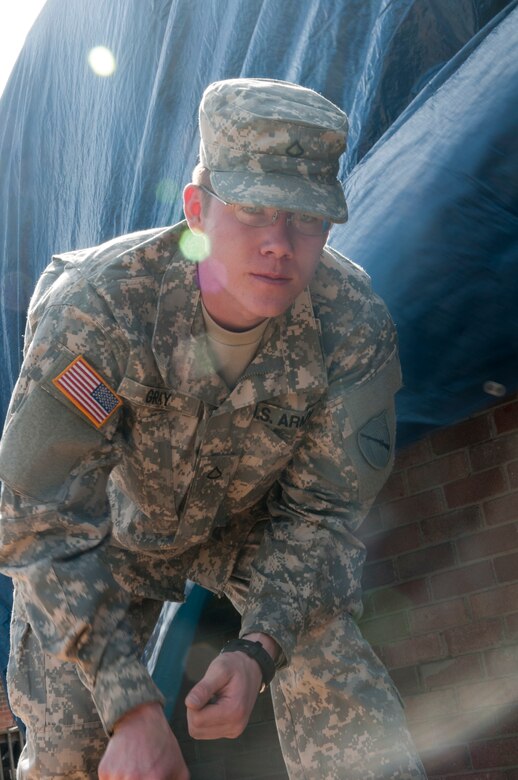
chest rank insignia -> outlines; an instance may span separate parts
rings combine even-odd
[[[286,150],[286,154],[291,157],[297,158],[303,155],[305,150],[303,148],[300,144],[298,140],[289,146]]]
[[[122,404],[121,399],[83,357],[79,356],[72,361],[52,382],[59,391],[64,394],[73,405],[94,424],[96,428],[100,428]]]
[[[358,432],[358,445],[362,454],[367,461],[373,468],[380,469],[384,468],[389,462],[392,448],[392,439],[387,419],[386,411],[370,419]]]

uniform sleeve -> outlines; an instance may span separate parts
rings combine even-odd
[[[107,732],[125,712],[143,702],[163,699],[141,662],[139,649],[135,646],[128,621],[129,595],[115,582],[107,558],[107,543],[110,537],[111,523],[106,487],[109,474],[118,461],[121,444],[118,428],[120,417],[115,390],[123,368],[122,352],[113,322],[99,311],[97,318],[72,305],[48,306],[32,335],[30,327],[23,367],[12,399],[0,448],[0,478],[3,482],[0,510],[0,566],[13,579],[23,598],[29,620],[45,651],[77,664],[80,677],[91,692]],[[100,413],[81,392],[55,382],[79,357],[101,381],[96,397],[101,404]]]
[[[395,422],[394,395],[402,383],[394,327],[383,304],[377,299],[367,307],[344,344],[334,355],[334,366],[342,366],[331,383],[326,399],[312,417],[301,445],[269,496],[268,504],[272,527],[265,535],[254,564],[247,602],[242,622],[241,635],[261,630],[275,638],[288,661],[296,644],[304,633],[344,611],[361,616],[361,579],[366,550],[356,533],[392,468],[394,456]]]

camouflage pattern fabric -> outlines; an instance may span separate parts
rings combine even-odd
[[[135,599],[181,600],[186,576],[218,593],[224,593],[248,534],[266,510],[270,522],[259,545],[242,609],[242,633],[265,631],[280,643],[287,670],[316,630],[361,612],[360,578],[365,552],[355,533],[392,466],[394,443],[394,394],[400,384],[395,332],[384,305],[372,292],[366,274],[327,247],[313,281],[284,315],[270,321],[256,356],[231,393],[212,367],[203,324],[195,266],[183,256],[177,244],[186,224],[174,227],[125,236],[103,246],[56,257],[39,282],[29,312],[24,365],[14,393],[0,449],[0,476],[2,480],[0,563],[13,579],[29,625],[44,653],[75,666],[108,734],[116,720],[132,707],[162,698],[142,663],[130,618]],[[79,359],[89,387],[78,391],[73,382]]]
[[[107,736],[90,693],[80,679],[77,666],[44,652],[27,619],[23,600],[17,595],[14,603],[12,648],[8,677],[9,689],[14,698],[14,705],[27,727],[27,740],[18,765],[17,780],[44,780],[51,778],[62,780],[98,779],[98,766],[107,744]],[[160,603],[136,598],[128,611],[127,620],[132,639],[141,650],[153,629],[161,607]]]
[[[308,632],[295,650],[290,664],[278,673],[271,686],[278,732],[290,780],[340,780],[345,776],[351,780],[417,780],[426,776],[408,735],[399,697],[385,669],[360,634],[352,618],[345,613]],[[107,737],[87,688],[81,683],[74,664],[65,662],[43,652],[27,621],[22,600],[15,600],[13,628],[18,635],[13,643],[16,650],[10,666],[10,687],[15,693],[17,710],[29,725],[29,737],[18,767],[18,780],[96,780],[98,764],[106,747]],[[244,608],[252,570],[269,518],[257,507],[255,525],[241,549],[231,576],[225,587],[225,593],[240,611]],[[141,648],[149,635],[160,606],[158,602],[138,599],[131,606],[129,620],[134,640]]]
[[[351,615],[343,613],[315,625],[302,635],[294,648],[289,664],[279,670],[270,685],[279,739],[290,780],[379,780],[417,780],[427,777],[408,732],[401,699],[384,666],[364,639]],[[249,585],[264,536],[271,524],[267,514],[263,511],[263,518],[254,526],[240,552],[224,592],[241,614],[246,608]]]
[[[289,666],[277,673],[271,685],[276,723],[283,754],[290,780],[344,780],[418,780],[427,776],[416,752],[406,727],[401,701],[385,669],[361,635],[351,615],[345,613],[320,626],[315,626],[295,648]]]
[[[229,202],[249,203],[309,213],[340,223],[347,221],[347,208],[343,189],[337,178],[340,157],[346,147],[348,128],[347,116],[341,109],[313,90],[288,82],[265,79],[231,79],[212,83],[205,91],[200,104],[199,121],[201,138],[200,149],[200,163],[211,171],[211,184],[217,195]]]

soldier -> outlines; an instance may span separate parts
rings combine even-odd
[[[186,578],[229,597],[242,615],[240,637],[225,647],[185,699],[190,733],[200,739],[238,736],[244,729],[259,691],[270,682],[280,740],[290,778],[413,779],[425,776],[406,729],[400,699],[384,667],[361,636],[355,622],[361,611],[361,576],[365,553],[356,531],[391,469],[394,446],[394,394],[401,384],[394,327],[382,302],[372,293],[366,273],[325,245],[330,225],[347,219],[345,197],[336,176],[347,133],[346,114],[317,93],[290,83],[258,79],[235,79],[210,84],[200,103],[200,162],[184,192],[185,224],[123,236],[98,247],[56,256],[40,279],[29,308],[24,365],[12,399],[0,452],[2,567],[16,585],[9,682],[12,706],[29,728],[18,777],[118,780],[183,780],[190,777],[177,742],[163,714],[162,698],[140,658],[164,599],[182,601]]]

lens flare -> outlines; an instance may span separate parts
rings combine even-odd
[[[157,200],[163,203],[172,204],[176,202],[180,194],[178,185],[173,179],[165,178],[160,180],[156,188],[156,196]]]
[[[96,75],[103,77],[109,77],[116,71],[116,61],[112,52],[106,47],[102,46],[98,46],[91,49],[88,54],[88,64]]]
[[[179,245],[182,252],[185,257],[193,262],[201,262],[209,256],[210,252],[210,243],[208,237],[203,233],[199,231],[194,232],[187,228],[182,234],[179,241]]]

